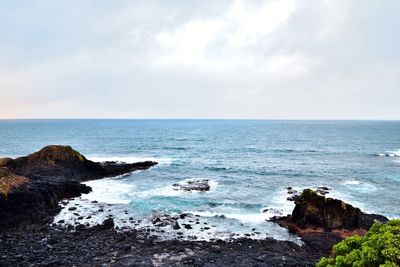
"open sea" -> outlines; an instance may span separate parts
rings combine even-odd
[[[78,214],[85,216],[82,223],[97,224],[111,214],[119,227],[148,228],[155,217],[165,214],[176,215],[187,213],[192,214],[181,221],[194,224],[192,229],[181,229],[180,235],[189,239],[196,235],[198,239],[223,238],[233,238],[248,235],[252,238],[273,237],[277,239],[297,241],[296,237],[274,224],[266,221],[270,216],[290,213],[295,204],[287,200],[287,186],[297,190],[326,186],[331,189],[328,196],[340,198],[365,211],[385,215],[391,218],[400,217],[400,121],[279,121],[257,120],[0,120],[0,157],[15,157],[27,155],[47,145],[56,144],[70,145],[91,160],[98,161],[115,160],[129,162],[155,160],[160,164],[148,170],[108,179],[86,182],[93,188],[93,192],[71,201],[66,206],[79,204]],[[197,179],[209,179],[212,190],[206,192],[191,192],[175,191],[171,185]],[[74,214],[65,208],[56,218],[56,222],[63,219],[67,225],[77,220]],[[176,231],[168,228],[160,236],[171,238],[176,237]],[[131,217],[135,218],[135,224],[128,221]],[[97,212],[100,206],[105,212]]]

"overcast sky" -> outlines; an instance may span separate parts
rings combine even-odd
[[[176,1],[133,1],[65,0],[29,1],[1,0],[0,5],[0,118],[232,118],[277,119],[400,119],[400,0],[363,0],[307,1],[293,0],[271,1]]]

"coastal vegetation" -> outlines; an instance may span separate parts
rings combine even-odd
[[[370,229],[365,236],[351,236],[342,241],[334,246],[331,257],[323,258],[317,263],[317,267],[350,266],[400,266],[400,219],[392,220],[384,224],[380,223],[375,223]]]

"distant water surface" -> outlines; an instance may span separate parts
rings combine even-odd
[[[373,212],[392,217],[400,217],[400,121],[318,121],[206,120],[0,120],[0,157],[7,156],[15,157],[29,154],[48,144],[68,144],[90,159],[98,161],[117,160],[132,162],[143,160],[154,160],[160,162],[158,166],[146,171],[136,172],[126,176],[89,182],[94,191],[80,200],[82,207],[81,213],[90,213],[94,208],[89,200],[95,200],[110,205],[110,211],[117,219],[126,220],[131,216],[140,217],[146,223],[158,214],[177,214],[188,212],[198,215],[201,221],[214,226],[209,232],[197,228],[188,230],[189,234],[203,234],[207,237],[232,233],[242,234],[253,231],[260,232],[259,236],[272,236],[279,239],[291,239],[288,233],[265,221],[267,217],[280,212],[284,214],[289,213],[294,204],[286,200],[286,187],[290,186],[300,190],[307,187],[326,186],[332,189],[330,195],[343,199],[368,212]],[[212,188],[209,193],[187,193],[173,190],[172,184],[186,181],[192,179],[210,179]],[[58,218],[74,220],[68,212],[63,212]],[[262,208],[274,208],[272,213],[263,213]],[[99,215],[87,221],[93,222],[106,215]]]

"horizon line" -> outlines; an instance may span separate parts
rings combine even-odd
[[[104,118],[98,117],[68,118],[64,118],[59,118],[0,118],[0,121],[17,121],[50,120],[154,120],[152,121],[161,120],[166,121],[170,120],[170,121],[174,120],[189,121],[202,121],[200,120],[207,121],[246,121],[391,121],[395,122],[400,121],[400,119],[379,119],[357,118],[325,118],[321,119],[311,118],[298,119],[282,118],[117,118],[109,117],[111,118],[103,117]]]

